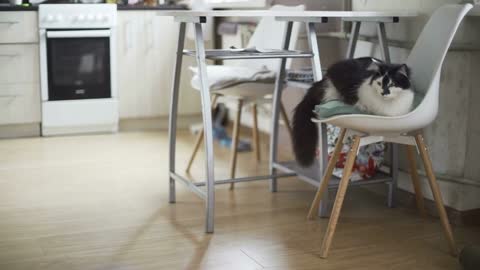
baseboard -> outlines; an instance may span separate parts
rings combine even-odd
[[[128,131],[151,130],[168,130],[168,123],[169,119],[168,116],[159,116],[161,117],[141,118],[136,118],[120,119],[119,126],[119,131]],[[177,128],[182,129],[188,128],[192,124],[197,123],[202,121],[202,115],[196,114],[194,115],[184,115],[178,116],[177,123]]]
[[[457,225],[480,225],[480,209],[476,209],[461,211],[451,207],[445,206],[450,223]],[[417,209],[416,204],[415,195],[408,191],[398,188],[395,197],[395,202],[400,206],[412,209]],[[434,200],[424,198],[425,207],[427,214],[433,216],[438,217],[438,214]],[[365,186],[364,188],[375,193],[385,197],[385,199],[387,195],[385,186],[381,185],[373,185],[371,186]]]
[[[30,123],[26,124],[14,124],[0,125],[0,139],[14,138],[29,137],[36,137],[40,136],[41,132],[40,123]]]
[[[161,117],[144,118],[124,119],[120,119],[119,126],[119,131],[157,130],[168,130],[168,116],[163,116]],[[14,124],[0,125],[0,139],[31,137],[37,137],[41,136],[41,127],[40,123],[29,123],[27,124]],[[201,116],[202,115],[197,114],[193,115],[182,115],[178,117],[178,122],[177,127],[180,129],[188,128],[192,124],[197,123],[202,121]]]
[[[62,126],[58,127],[52,126],[42,126],[42,136],[46,137],[49,136],[65,136],[69,135],[92,134],[114,133],[118,131],[118,126],[116,122],[112,124],[96,125],[74,126]]]

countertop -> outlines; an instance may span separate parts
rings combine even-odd
[[[117,10],[123,11],[134,10],[185,10],[188,8],[184,5],[158,5],[154,6],[136,5],[117,5]],[[4,4],[0,4],[0,11],[36,11],[38,10],[38,6],[20,6]]]
[[[0,4],[0,11],[34,11],[38,10],[38,6],[24,6],[14,5],[4,4]]]
[[[117,5],[117,10],[187,10],[187,6],[185,5],[170,5],[164,4],[166,5],[145,6],[147,5]]]
[[[329,11],[298,11],[266,10],[213,10],[203,11],[181,10],[176,11],[171,11],[159,12],[157,15],[181,17],[285,17],[308,18],[320,17],[339,18],[363,18],[368,19],[368,18],[391,17],[414,17],[418,16],[418,12],[404,11]]]

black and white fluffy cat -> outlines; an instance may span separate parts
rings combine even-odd
[[[411,110],[415,94],[411,88],[410,77],[410,69],[404,64],[388,64],[371,57],[344,60],[336,63],[331,66],[322,80],[313,84],[295,110],[293,118],[293,141],[294,151],[297,161],[304,166],[310,165],[314,162],[318,138],[317,125],[310,120],[315,117],[313,110],[316,105],[331,100],[340,100],[347,104],[356,106],[361,110],[375,115],[394,116],[406,114]]]

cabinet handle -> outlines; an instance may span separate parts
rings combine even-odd
[[[11,25],[13,24],[17,24],[20,22],[16,21],[0,21],[0,24],[7,24]]]
[[[131,21],[128,21],[125,25],[125,32],[124,39],[125,37],[124,43],[125,41],[125,47],[126,51],[128,51],[133,48],[133,26]]]
[[[0,54],[0,57],[8,58],[12,58],[17,57],[20,55],[18,54]]]
[[[147,22],[147,26],[146,27],[147,31],[145,31],[147,35],[147,42],[148,40],[147,46],[147,50],[150,50],[154,48],[154,43],[153,28],[154,30],[153,24],[153,20],[149,20],[151,21]]]

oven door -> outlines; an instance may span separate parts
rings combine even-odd
[[[48,90],[48,101],[63,100],[88,99],[110,98],[112,96],[111,89],[110,45],[111,39],[111,30],[63,30],[59,31],[51,30],[46,31],[46,55]]]

